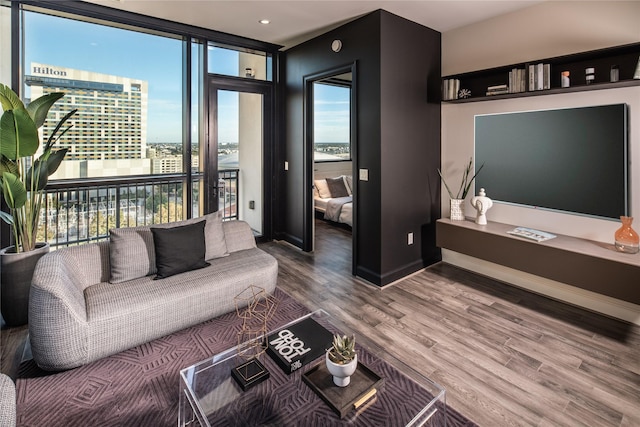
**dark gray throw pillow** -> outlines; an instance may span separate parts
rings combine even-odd
[[[155,280],[165,278],[181,273],[206,267],[210,265],[205,259],[206,248],[204,235],[205,221],[200,221],[195,223],[186,225],[169,228],[152,227],[151,231],[153,234],[157,274]]]
[[[346,188],[343,177],[334,178],[325,178],[328,185],[330,193],[332,198],[347,197],[349,196],[348,190]]]

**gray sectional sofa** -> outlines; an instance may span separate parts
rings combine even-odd
[[[29,336],[34,360],[42,369],[55,371],[77,367],[226,313],[235,310],[234,297],[251,285],[262,287],[270,293],[275,289],[278,269],[275,258],[256,247],[252,230],[247,223],[240,221],[223,222],[216,213],[204,217],[161,226],[172,233],[181,232],[182,228],[193,229],[195,223],[204,224],[205,265],[197,265],[195,269],[154,280],[160,274],[161,254],[170,265],[175,258],[179,268],[186,263],[183,258],[198,250],[193,237],[179,238],[175,234],[163,236],[166,247],[158,248],[158,228],[140,227],[111,230],[110,241],[65,248],[50,252],[38,262],[33,276],[29,309]]]
[[[15,386],[11,378],[4,374],[0,374],[0,426],[5,427],[16,427],[16,395]]]

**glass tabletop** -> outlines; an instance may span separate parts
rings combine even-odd
[[[356,408],[348,408],[341,418],[303,378],[325,365],[323,354],[289,374],[268,354],[262,354],[258,359],[270,373],[267,379],[243,391],[231,374],[232,370],[243,362],[236,346],[180,371],[180,392],[179,425],[223,426],[236,425],[338,426],[343,425],[428,426],[446,426],[445,389],[419,373],[386,352],[364,336],[356,335],[358,360],[366,370],[383,379],[382,384],[369,399]],[[351,334],[349,330],[323,310],[318,310],[274,330],[267,335],[288,329],[309,317],[332,333]]]

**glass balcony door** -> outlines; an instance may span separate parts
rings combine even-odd
[[[226,217],[234,217],[248,222],[257,236],[268,236],[270,232],[268,225],[270,205],[266,192],[265,178],[269,163],[264,151],[269,139],[270,119],[269,103],[267,99],[270,95],[270,89],[260,84],[255,87],[238,86],[237,84],[220,82],[212,79],[209,93],[210,115],[209,150],[212,155],[210,180],[212,192],[210,200],[212,211],[223,210]],[[224,178],[235,171],[238,179],[232,180]]]

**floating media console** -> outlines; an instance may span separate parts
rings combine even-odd
[[[471,221],[452,221],[448,219],[439,219],[436,228],[436,245],[442,248],[560,282],[635,304],[640,304],[640,254],[625,254],[615,251],[613,244],[609,244],[560,235],[555,238],[540,242],[525,239],[508,234],[517,226],[493,222],[480,226]]]

